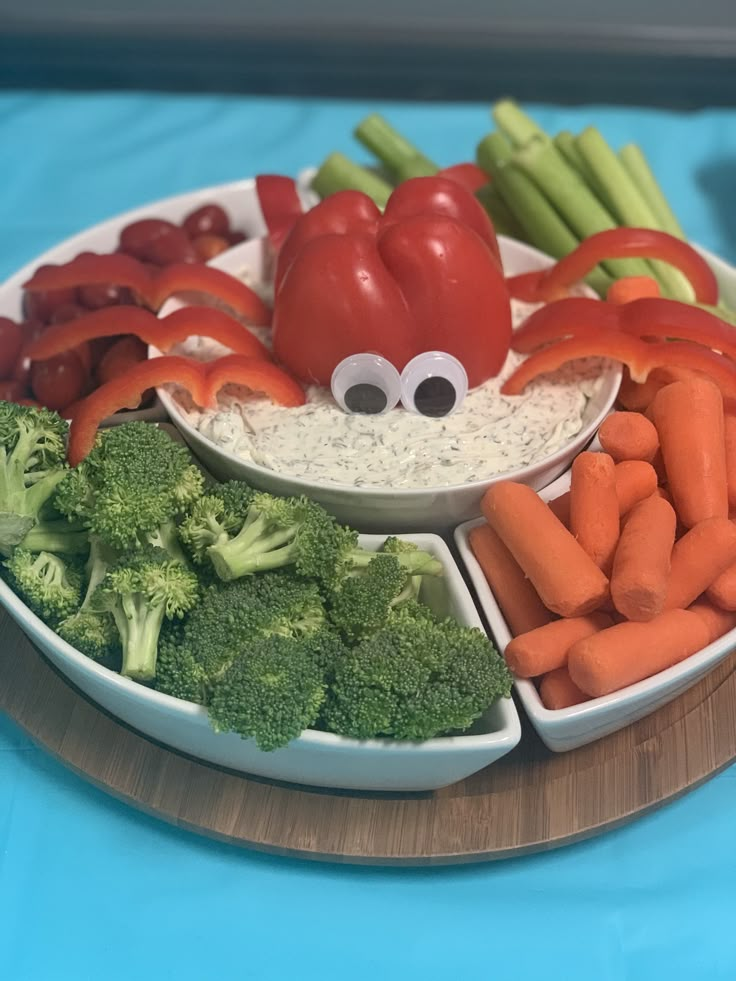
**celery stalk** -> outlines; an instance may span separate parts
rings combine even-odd
[[[311,183],[312,188],[322,199],[340,190],[350,189],[359,190],[371,197],[379,208],[383,208],[392,192],[392,186],[366,168],[355,163],[341,153],[333,152],[325,160],[319,168]]]
[[[535,136],[544,137],[545,133],[538,124],[519,107],[517,103],[509,99],[497,101],[493,106],[491,112],[492,118],[498,127],[514,147],[521,147]]]
[[[478,164],[493,176],[493,184],[523,229],[525,240],[554,258],[560,258],[578,247],[579,241],[540,189],[514,162],[514,152],[508,142],[500,133],[494,132],[485,137],[477,147],[476,155]],[[598,266],[585,280],[600,295],[604,296],[613,280]]]
[[[617,223],[585,181],[565,160],[550,140],[535,137],[516,153],[514,159],[518,165],[538,187],[574,233],[582,239],[601,231],[618,227]],[[614,277],[652,275],[651,268],[643,259],[610,259],[601,264]]]
[[[645,199],[658,220],[658,224],[661,229],[685,241],[686,236],[658,183],[641,149],[635,144],[628,144],[619,151],[619,157],[621,162]]]
[[[496,234],[502,235],[522,241],[529,241],[525,231],[503,198],[494,184],[490,183],[475,191],[476,196],[488,214],[493,224]]]
[[[358,125],[354,132],[355,137],[378,158],[399,181],[421,176],[432,176],[438,172],[439,167],[410,142],[379,114],[371,114]]]
[[[627,226],[660,229],[656,216],[621,162],[596,127],[587,127],[577,139],[577,146],[599,185],[604,188],[613,206],[615,214],[621,224]],[[687,302],[694,300],[693,291],[686,277],[678,270],[668,264],[655,260],[650,260],[651,267],[665,295]]]

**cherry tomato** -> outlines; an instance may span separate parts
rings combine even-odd
[[[11,379],[0,381],[0,401],[17,402],[25,397],[26,393],[26,388],[21,382]]]
[[[49,324],[54,325],[64,323],[78,318],[87,312],[82,306],[75,302],[68,302],[60,305],[54,310],[49,319]]]
[[[176,262],[197,262],[197,254],[183,229],[170,222],[159,219],[144,219],[125,226],[120,235],[120,250],[140,260],[153,263],[158,266],[164,266]]]
[[[80,398],[86,388],[87,374],[77,352],[68,351],[42,362],[34,362],[31,368],[31,389],[34,396],[49,408],[59,410]]]
[[[203,234],[193,239],[193,245],[200,260],[206,262],[213,258],[230,247],[228,239],[212,234]]]
[[[0,317],[0,378],[5,378],[11,375],[13,367],[22,347],[23,337],[19,324],[9,318]]]
[[[24,293],[23,306],[24,315],[26,319],[35,319],[45,323],[49,322],[54,311],[63,304],[76,303],[76,290],[71,288],[57,290],[31,293]],[[36,270],[47,269],[50,265],[45,265]]]
[[[113,284],[101,284],[81,287],[78,291],[79,302],[87,309],[94,310],[116,305],[127,304],[131,302],[130,290]]]
[[[217,204],[206,204],[190,213],[185,219],[182,226],[184,231],[192,240],[204,234],[211,234],[223,237],[227,236],[230,230],[230,224],[228,216],[224,210]]]
[[[28,320],[21,323],[22,342],[22,346],[16,359],[12,372],[12,378],[20,383],[26,388],[30,385],[30,380],[31,362],[25,354],[27,347],[41,335],[46,328],[44,324],[36,320]]]
[[[233,231],[228,235],[228,239],[231,246],[239,244],[246,241],[247,236],[243,233],[239,231]]]
[[[97,367],[96,376],[99,383],[103,384],[123,374],[130,368],[147,358],[147,347],[145,343],[133,335],[127,335],[115,341],[115,342],[101,359]]]

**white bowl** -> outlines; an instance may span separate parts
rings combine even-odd
[[[147,688],[95,663],[65,642],[28,609],[4,581],[0,580],[0,603],[31,640],[77,688],[120,720],[147,736],[194,757],[237,771],[307,785],[377,791],[426,791],[449,785],[495,762],[518,745],[521,734],[519,718],[512,698],[499,699],[473,727],[470,734],[413,742],[380,739],[361,741],[309,729],[286,747],[269,753],[258,750],[254,742],[232,734],[217,734],[210,728],[206,709]],[[451,615],[467,626],[483,628],[471,595],[446,544],[437,535],[404,535],[441,560],[446,575],[431,582],[426,601],[439,612]],[[360,544],[375,551],[386,536],[363,536]]]
[[[479,481],[431,488],[356,487],[351,485],[311,480],[275,471],[241,458],[213,442],[191,424],[173,396],[162,388],[158,394],[170,417],[192,450],[212,473],[221,480],[238,479],[275,494],[288,496],[304,494],[316,500],[340,520],[362,531],[386,531],[434,529],[449,534],[459,522],[479,514],[481,497],[489,485],[501,479],[514,479],[539,489],[560,475],[591,439],[615,400],[621,377],[621,368],[610,361],[603,369],[603,382],[586,406],[582,429],[561,448],[529,465]],[[259,243],[254,241],[241,244],[215,257],[209,264],[236,275],[247,271],[252,282],[260,281],[265,272],[264,252]],[[500,246],[506,275],[547,267],[553,260],[527,245],[501,237]],[[184,304],[175,297],[167,302],[161,312],[164,316]],[[151,348],[151,357],[159,353]]]
[[[592,742],[619,730],[653,712],[675,698],[694,685],[736,648],[736,628],[716,641],[672,667],[616,692],[562,710],[548,710],[542,703],[534,683],[526,679],[516,679],[515,688],[524,709],[532,724],[547,747],[556,752],[564,752]],[[482,613],[499,650],[504,651],[512,635],[482,570],[469,545],[468,535],[471,529],[485,523],[483,518],[464,523],[455,530],[454,540],[478,599]],[[570,489],[569,471],[539,493],[544,501],[553,500]]]

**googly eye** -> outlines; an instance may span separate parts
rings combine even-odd
[[[405,408],[418,414],[431,417],[441,417],[451,414],[461,405],[467,393],[468,381],[466,372],[462,364],[453,356],[443,352],[433,351],[420,354],[411,360],[404,369],[401,376],[402,395],[401,399]]]
[[[345,411],[352,414],[383,414],[396,406],[401,398],[401,379],[397,370],[390,362],[378,355],[366,353],[349,356],[339,363],[334,370],[331,379],[331,390],[336,402]]]

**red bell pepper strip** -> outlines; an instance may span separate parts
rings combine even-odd
[[[304,212],[295,181],[289,177],[277,175],[258,175],[255,179],[256,192],[272,248],[277,253],[296,221]]]
[[[528,303],[540,303],[540,285],[547,270],[541,269],[507,277],[506,283],[510,296],[514,299]],[[568,296],[568,291],[566,290],[552,299],[560,299]]]
[[[42,361],[73,348],[83,342],[105,337],[132,335],[164,352],[193,335],[210,338],[238,353],[270,360],[271,354],[264,344],[240,322],[223,311],[204,306],[187,306],[160,318],[144,308],[126,305],[91,311],[74,320],[50,327],[31,343],[27,353],[32,361]]]
[[[540,375],[555,371],[567,363],[581,358],[598,357],[620,362],[628,367],[632,379],[636,382],[644,382],[651,371],[658,367],[673,366],[704,372],[717,384],[725,397],[736,398],[736,364],[722,355],[694,344],[682,341],[650,343],[617,330],[603,329],[578,334],[580,335],[554,343],[531,355],[517,368],[501,387],[501,395],[519,395],[529,383]]]
[[[303,390],[294,379],[272,362],[237,354],[222,357],[207,363],[205,399],[208,407],[213,408],[217,406],[217,394],[227,384],[241,385],[247,387],[255,394],[264,394],[280,405],[291,408],[305,404],[306,400]]]
[[[689,280],[693,288],[697,302],[715,306],[718,301],[718,285],[715,275],[703,258],[687,243],[665,232],[643,228],[620,227],[595,233],[582,241],[575,249],[560,260],[540,277],[537,289],[537,300],[546,301],[557,299],[594,269],[597,264],[607,259],[634,257],[657,259],[668,263],[680,270]]]
[[[520,327],[514,331],[512,341],[512,350],[522,353],[528,353],[543,345],[572,336],[576,336],[582,331],[588,332],[603,329],[616,329],[620,323],[620,308],[595,299],[586,297],[569,297],[541,307],[530,314]]]
[[[442,169],[438,172],[437,176],[446,178],[455,181],[467,190],[474,192],[487,185],[490,180],[489,175],[476,164],[472,162],[461,162]]]
[[[277,265],[273,328],[275,358],[304,383],[328,386],[335,366],[346,357],[361,352],[378,352],[400,371],[411,358],[425,351],[440,350],[460,358],[473,388],[495,374],[507,355],[511,336],[510,302],[496,248],[492,226],[481,204],[465,189],[443,178],[414,178],[402,183],[391,195],[383,216],[370,198],[358,191],[342,191],[328,197],[300,218],[281,249]]]
[[[628,334],[645,339],[670,339],[690,341],[720,352],[736,361],[736,330],[728,323],[707,311],[691,305],[664,298],[643,298],[626,304],[620,311],[621,328]]]
[[[456,181],[438,176],[428,177],[419,177],[402,182],[392,193],[383,212],[384,224],[420,215],[434,215],[453,219],[474,230],[487,245],[501,267],[500,252],[494,228],[488,214],[475,196]]]
[[[71,466],[76,466],[86,457],[93,447],[98,429],[103,420],[123,408],[134,408],[139,405],[144,392],[148,389],[170,383],[175,383],[187,390],[196,404],[204,407],[208,402],[207,365],[192,359],[175,356],[165,356],[142,362],[122,375],[100,386],[89,395],[76,403],[70,425],[67,457]]]
[[[252,324],[267,326],[271,318],[270,310],[253,290],[234,276],[208,265],[200,263],[175,263],[153,273],[133,257],[115,253],[101,256],[83,255],[62,266],[38,269],[22,288],[31,292],[109,283],[132,289],[150,309],[157,311],[171,295],[182,292],[196,292],[208,294],[220,300]]]

